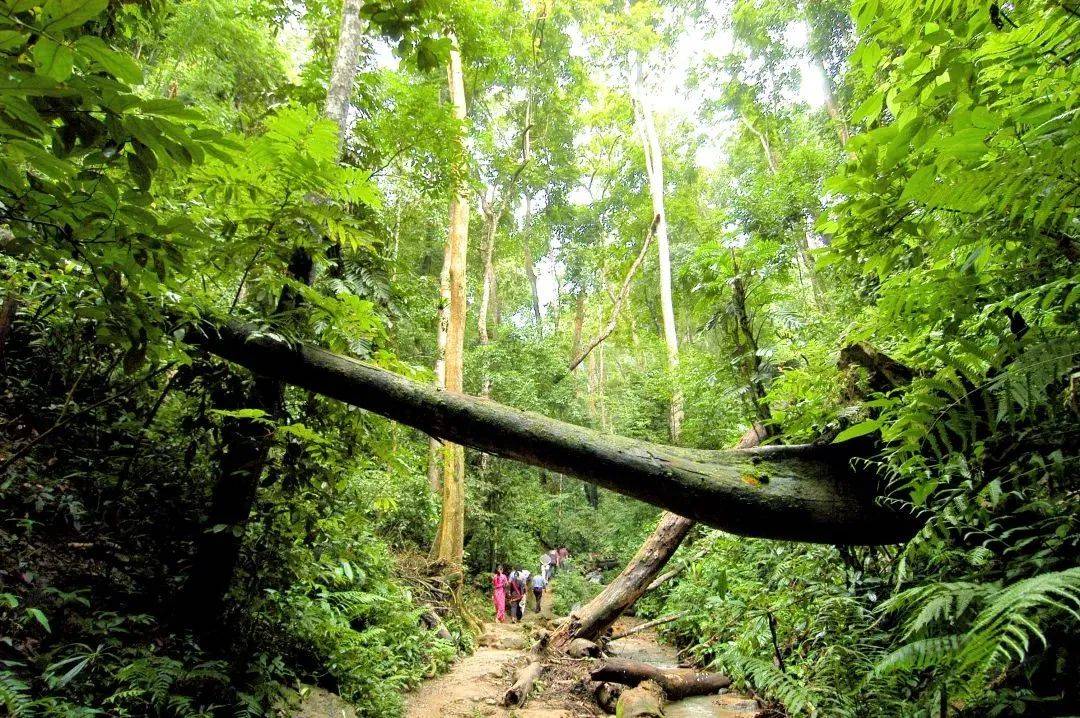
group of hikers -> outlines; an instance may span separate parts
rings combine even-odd
[[[550,550],[540,557],[538,572],[533,573],[521,566],[517,566],[509,574],[501,563],[492,578],[493,596],[497,622],[507,622],[508,608],[510,620],[517,622],[523,620],[528,596],[531,594],[530,610],[539,613],[541,609],[543,594],[551,578],[558,569],[562,567],[569,557],[569,551],[564,547]]]

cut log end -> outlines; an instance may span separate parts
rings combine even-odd
[[[538,661],[532,661],[518,672],[515,682],[504,695],[502,705],[506,707],[522,707],[527,700],[536,680],[542,672],[542,664]]]
[[[617,718],[663,718],[664,691],[655,681],[644,681],[637,686],[622,692],[617,702],[615,714]]]
[[[570,642],[567,648],[567,652],[571,657],[576,658],[598,657],[600,654],[600,648],[595,642],[582,638],[576,638]]]

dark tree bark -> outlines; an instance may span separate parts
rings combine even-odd
[[[876,503],[876,477],[860,462],[852,466],[853,444],[774,446],[724,451],[690,450],[609,435],[467,395],[438,390],[370,365],[307,345],[293,345],[235,322],[212,326],[204,323],[187,333],[187,340],[263,375],[318,392],[445,439],[508,458],[573,476],[736,534],[778,539],[841,544],[882,544],[902,542],[911,537],[919,524],[910,517]]]
[[[660,686],[668,700],[674,701],[693,696],[712,694],[731,685],[731,679],[723,674],[699,671],[691,668],[659,668],[651,664],[638,661],[616,658],[607,660],[591,671],[590,676],[593,681],[614,682],[634,687],[645,681],[653,681]]]
[[[8,294],[0,307],[0,365],[2,365],[6,344],[13,331],[16,312],[18,305],[18,301],[14,294]]]
[[[223,410],[256,409],[264,413],[265,419],[226,417],[223,422],[217,461],[219,471],[206,521],[196,541],[196,551],[191,573],[180,597],[179,612],[184,624],[204,631],[219,624],[223,607],[240,555],[244,532],[267,461],[273,431],[265,421],[279,418],[284,404],[285,384],[280,378],[258,374],[243,390],[221,392],[214,400]],[[309,252],[296,248],[290,260],[287,274],[296,281],[311,284],[313,265]],[[274,315],[280,317],[297,308],[302,299],[287,285],[280,293]]]
[[[874,392],[884,392],[910,383],[917,376],[915,371],[880,351],[867,342],[858,342],[841,349],[838,365],[839,369],[847,369],[859,366],[867,371],[867,387]],[[853,399],[859,395],[854,386],[849,386],[847,392]]]

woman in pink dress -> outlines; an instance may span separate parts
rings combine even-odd
[[[494,603],[496,611],[496,620],[499,622],[505,622],[506,618],[506,590],[509,580],[505,573],[504,567],[499,565],[496,572],[493,577],[494,597]]]

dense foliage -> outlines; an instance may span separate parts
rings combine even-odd
[[[904,546],[856,547],[776,543],[697,528],[675,559],[684,570],[640,602],[642,614],[686,613],[663,629],[690,659],[725,670],[782,714],[830,716],[1067,715],[1080,711],[1077,463],[1080,438],[1080,139],[1080,14],[1067,3],[737,0],[712,4],[399,0],[364,3],[345,119],[339,125],[323,106],[340,55],[339,26],[353,2],[258,0],[0,0],[0,710],[19,716],[271,715],[312,683],[337,692],[368,716],[398,715],[404,692],[472,648],[475,597],[463,600],[425,560],[441,514],[427,436],[318,395],[255,376],[184,343],[193,319],[247,321],[261,332],[320,345],[425,382],[435,380],[448,204],[463,187],[471,205],[464,363],[466,392],[582,425],[637,438],[701,448],[730,448],[755,425],[768,443],[874,440],[889,501],[924,518],[923,528]],[[469,451],[466,455],[465,570],[469,590],[484,589],[497,562],[533,568],[542,551],[566,545],[577,567],[618,571],[654,524],[658,510],[560,475]],[[665,333],[652,165],[661,151],[678,360]],[[570,570],[554,582],[559,612],[589,600],[599,587]],[[462,123],[447,104],[446,66],[460,48],[469,112]],[[567,367],[596,336],[601,339],[574,370]],[[430,630],[433,606],[451,639]]]

